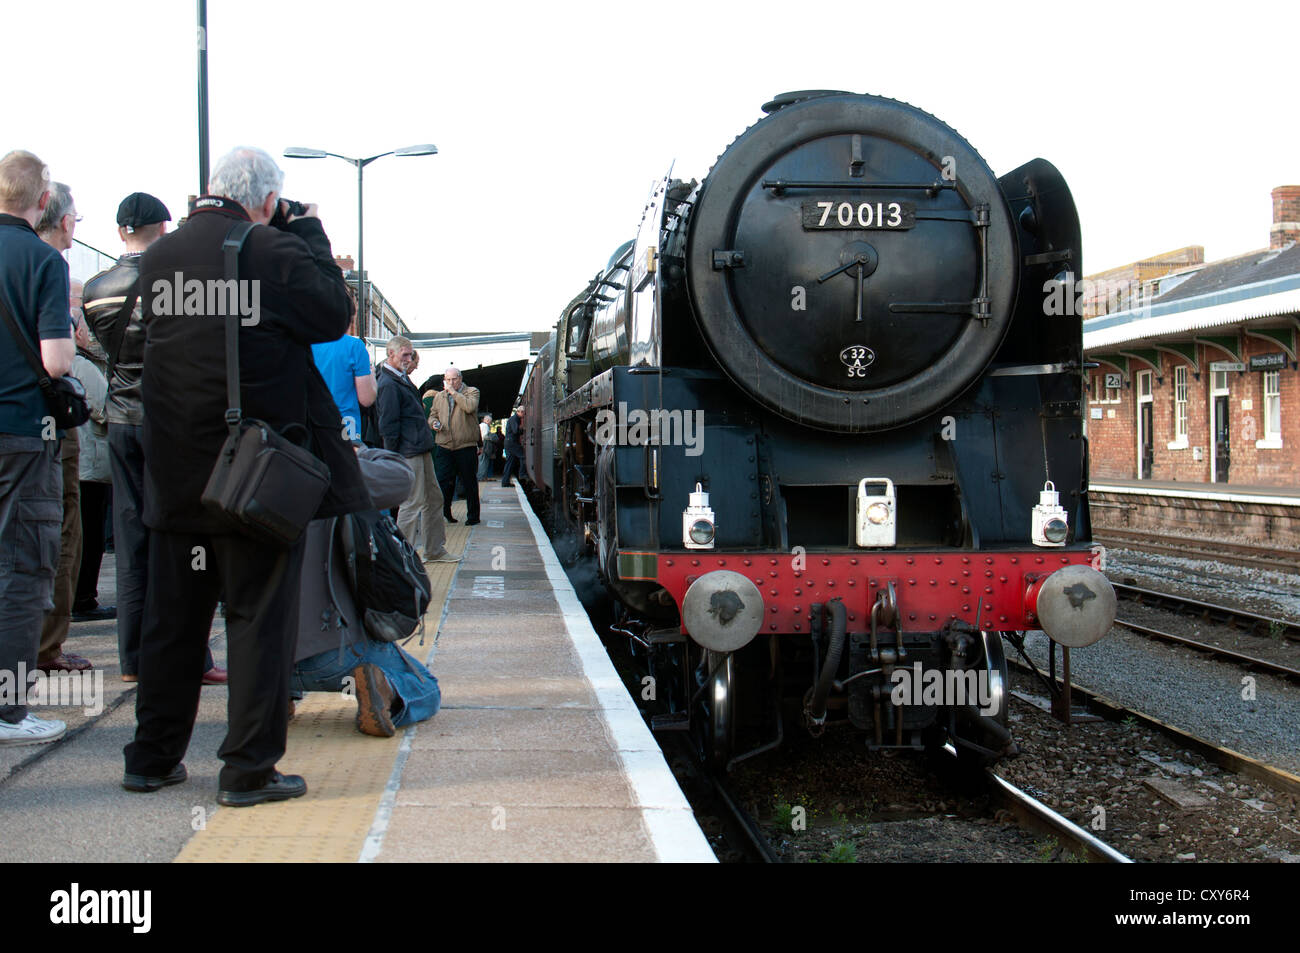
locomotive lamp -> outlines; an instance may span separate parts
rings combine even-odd
[[[896,512],[895,489],[892,480],[885,478],[866,478],[859,482],[857,501],[857,524],[856,543],[862,547],[893,547],[896,543]]]
[[[1053,481],[1045,481],[1044,487],[1040,494],[1040,502],[1034,506],[1032,513],[1032,541],[1034,545],[1045,547],[1064,546],[1068,533],[1068,524],[1066,512],[1059,502],[1059,494],[1055,489]]]
[[[697,483],[695,491],[689,494],[689,504],[683,514],[683,544],[688,549],[710,549],[714,548],[715,530],[715,519],[714,512],[709,505],[709,494],[702,489],[702,484]]]

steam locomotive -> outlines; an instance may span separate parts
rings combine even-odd
[[[902,101],[837,91],[800,91],[776,97],[698,183],[665,177],[654,190],[636,233],[565,308],[524,384],[526,469],[538,504],[558,530],[577,533],[621,611],[613,627],[646,667],[643,692],[655,731],[693,731],[704,753],[724,767],[779,744],[793,718],[816,734],[835,724],[861,728],[874,749],[953,745],[963,757],[985,763],[1014,750],[1006,721],[1007,670],[1002,641],[1039,628],[1065,647],[1090,645],[1109,631],[1115,594],[1096,566],[1089,519],[1080,317],[1045,314],[1044,301],[1081,274],[1080,223],[1067,185],[1052,164],[1037,158],[999,178],[958,132]]]

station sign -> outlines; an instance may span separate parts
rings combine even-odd
[[[1287,355],[1281,351],[1267,354],[1250,356],[1249,365],[1251,371],[1264,370],[1284,369],[1287,364]]]
[[[1104,373],[1104,387],[1107,389],[1118,389],[1122,388],[1122,375],[1119,373]]]
[[[1246,370],[1245,364],[1241,362],[1223,361],[1211,362],[1210,368],[1212,372],[1241,372]]]

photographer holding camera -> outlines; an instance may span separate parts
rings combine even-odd
[[[303,540],[281,549],[248,535],[200,501],[227,437],[226,315],[238,300],[239,411],[306,449],[329,468],[329,487],[315,516],[331,516],[371,507],[352,447],[343,440],[339,412],[313,361],[310,344],[335,340],[347,330],[350,314],[346,287],[314,207],[281,200],[282,173],[267,152],[239,147],[216,162],[207,195],[197,200],[185,226],[153,243],[141,258],[139,271],[146,339],[142,377],[145,473],[145,523],[151,531],[134,740],[125,747],[125,789],[146,792],[187,780],[183,763],[196,715],[208,636],[219,595],[224,595],[228,646],[228,733],[221,746],[218,804],[244,806],[301,796],[307,789],[302,777],[280,775],[274,768],[285,751]],[[254,223],[238,257],[238,289],[226,285],[223,243],[241,221]]]

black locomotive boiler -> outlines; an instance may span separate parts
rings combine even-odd
[[[651,197],[636,235],[566,307],[525,383],[528,471],[541,505],[588,544],[601,580],[622,606],[618,631],[648,666],[643,696],[656,730],[692,730],[715,761],[725,765],[779,743],[794,716],[816,734],[833,724],[853,724],[878,748],[953,745],[978,762],[1008,753],[1003,638],[1038,628],[1066,647],[1100,640],[1114,620],[1114,592],[1096,568],[1089,521],[1080,318],[1045,314],[1044,300],[1081,272],[1079,220],[1067,185],[1052,164],[1038,158],[998,178],[964,138],[934,117],[900,101],[830,90],[782,95],[722,154],[701,184],[665,178]]]

